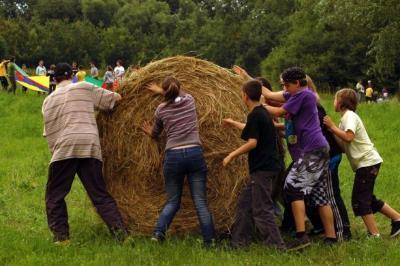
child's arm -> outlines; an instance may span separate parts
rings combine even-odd
[[[263,86],[262,89],[262,94],[267,100],[275,102],[279,102],[282,103],[286,101],[283,95],[283,91],[275,92],[273,92],[267,88]]]
[[[228,119],[223,119],[223,125],[229,127],[233,127],[237,128],[241,130],[243,130],[246,124],[236,121],[230,118],[226,118]]]
[[[285,128],[284,123],[273,121],[274,125],[274,127],[278,130],[284,130]]]
[[[280,117],[286,114],[288,112],[282,107],[275,107],[267,105],[264,105],[264,109],[265,107],[269,113],[276,117]]]
[[[224,167],[228,165],[234,158],[242,154],[243,154],[247,153],[253,149],[257,146],[257,140],[252,138],[250,138],[245,144],[241,146],[237,149],[232,152],[227,156],[225,157],[223,161],[223,165]]]
[[[235,64],[232,68],[233,71],[242,78],[246,80],[249,80],[253,78],[247,73],[247,71],[240,67],[236,65]]]
[[[324,123],[332,133],[336,136],[342,141],[349,143],[353,140],[355,136],[353,131],[352,133],[351,129],[346,131],[342,130],[336,126],[329,116],[325,116],[324,119]]]
[[[152,83],[147,86],[145,87],[149,90],[155,93],[156,94],[162,94],[164,93],[163,89],[156,84],[157,83]]]

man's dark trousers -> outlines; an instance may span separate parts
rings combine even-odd
[[[115,202],[111,195],[107,192],[102,173],[102,161],[92,158],[72,158],[51,163],[49,167],[48,180],[46,190],[46,209],[49,228],[53,233],[56,240],[64,240],[69,238],[69,230],[67,209],[66,204],[64,199],[71,189],[72,183],[77,173],[90,198],[97,211],[112,233],[121,231],[125,233],[126,231],[122,218]]]

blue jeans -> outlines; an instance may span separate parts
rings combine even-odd
[[[207,205],[207,168],[201,147],[193,147],[166,151],[166,154],[164,164],[164,173],[167,196],[168,197],[167,202],[161,213],[154,233],[164,235],[180,207],[183,186],[185,176],[187,176],[192,198],[196,209],[199,220],[204,241],[207,243],[212,241],[215,237],[214,223],[210,212]]]

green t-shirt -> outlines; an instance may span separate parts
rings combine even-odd
[[[8,65],[8,76],[11,77],[15,77],[15,73],[16,69],[15,64],[10,62]]]

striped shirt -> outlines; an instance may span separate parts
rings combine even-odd
[[[57,87],[57,90],[48,96],[45,100],[42,107],[42,111],[44,119],[44,131],[43,135],[47,138],[49,148],[52,155],[51,162],[74,158],[94,158],[102,160],[98,129],[95,116],[95,109],[104,110],[110,110],[114,107],[118,94],[103,89],[86,82],[71,83],[70,80],[61,82]]]
[[[181,93],[181,95],[176,98],[174,102],[167,105],[166,103],[161,103],[156,110],[155,115],[155,121],[152,133],[153,138],[160,135],[163,129],[165,129],[167,136],[167,141],[165,150],[180,146],[201,144],[199,136],[198,124],[195,103],[194,98],[189,94]]]

